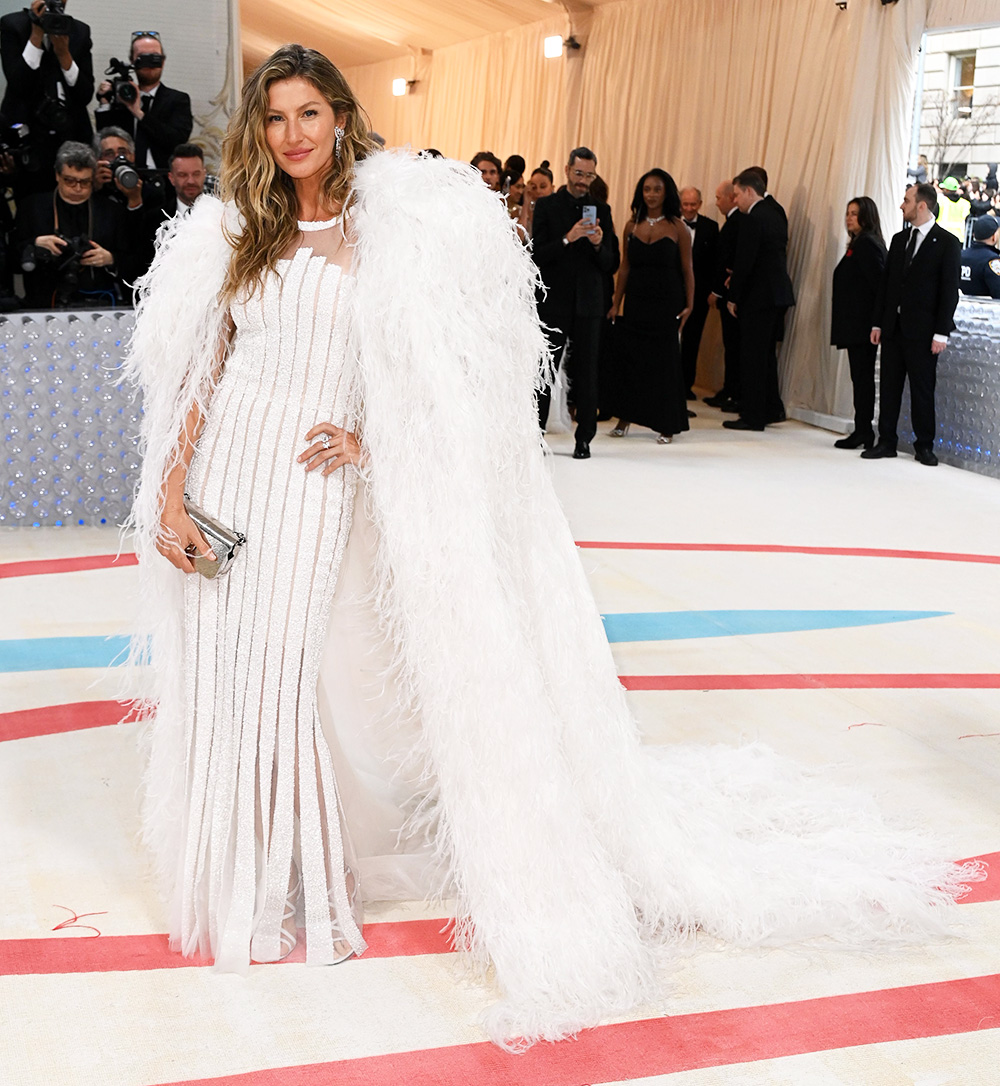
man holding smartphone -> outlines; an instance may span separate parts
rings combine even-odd
[[[567,373],[576,410],[575,459],[585,459],[590,457],[589,445],[597,430],[598,363],[601,327],[606,308],[603,287],[604,277],[617,271],[619,257],[609,205],[590,197],[590,185],[596,176],[597,156],[585,146],[572,150],[565,170],[566,187],[536,203],[533,224],[533,257],[540,270],[546,290],[538,303],[540,320],[549,328],[549,337],[559,365],[568,343],[570,360]],[[544,431],[550,406],[550,389],[546,389],[539,395],[539,422]]]

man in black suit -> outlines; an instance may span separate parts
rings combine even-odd
[[[697,370],[697,360],[704,327],[709,308],[709,298],[716,269],[716,254],[720,229],[715,221],[699,213],[703,203],[701,191],[694,187],[686,187],[679,192],[683,224],[688,229],[692,243],[692,258],[695,283],[694,302],[691,313],[681,333],[681,350],[682,370],[689,400],[696,399],[693,388]]]
[[[41,166],[35,172],[21,171],[15,174],[12,183],[16,198],[35,192],[51,192],[54,185],[52,169],[59,146],[67,140],[89,143],[93,135],[88,109],[94,90],[91,34],[87,24],[68,16],[68,33],[47,33],[42,24],[45,19],[45,0],[33,0],[28,9],[3,16],[0,20],[0,58],[7,84],[0,110],[7,124],[26,124],[31,131],[31,140]]]
[[[787,219],[774,200],[765,200],[766,185],[758,171],[749,168],[734,178],[734,198],[742,214],[729,289],[728,311],[738,319],[740,328],[740,418],[723,422],[724,428],[762,431],[766,424],[783,420],[785,416],[778,386],[776,344],[781,337],[786,309],[795,304],[793,288],[786,268]]]
[[[909,228],[896,234],[892,239],[874,310],[878,325],[871,330],[871,343],[881,345],[879,440],[874,447],[861,453],[862,458],[871,459],[896,456],[898,418],[905,380],[909,377],[915,460],[929,467],[938,464],[933,449],[936,428],[934,404],[937,356],[946,348],[958,299],[961,270],[961,242],[935,222],[937,202],[934,186],[919,184],[908,187],[900,209]]]
[[[602,320],[605,314],[604,278],[617,270],[618,256],[610,207],[590,196],[590,186],[596,175],[596,155],[584,146],[570,152],[565,188],[536,202],[533,221],[533,257],[540,270],[546,291],[538,304],[540,318],[550,330],[550,342],[557,358],[568,340],[570,347],[570,382],[577,418],[574,459],[590,458],[589,445],[597,430],[598,364]],[[547,388],[539,397],[539,422],[544,431],[548,416],[551,395]]]
[[[135,142],[136,163],[141,168],[168,169],[170,156],[176,146],[189,140],[193,125],[190,97],[186,93],[168,87],[161,82],[166,57],[160,39],[150,31],[134,38],[129,58],[135,69],[136,81],[133,85],[137,92],[135,101],[128,103],[112,99],[112,85],[105,80],[98,88],[98,98],[104,103],[98,107],[96,114],[99,127],[116,126],[128,132]]]
[[[724,350],[724,379],[722,389],[714,395],[705,398],[705,402],[726,412],[738,411],[740,380],[739,376],[740,354],[739,321],[729,311],[727,303],[729,299],[729,283],[734,265],[741,214],[736,204],[734,185],[729,179],[718,184],[715,195],[716,207],[725,220],[719,232],[715,266],[709,303],[718,306],[720,317]]]

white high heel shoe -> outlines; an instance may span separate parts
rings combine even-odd
[[[297,865],[293,863],[289,892],[286,898],[279,937],[279,947],[280,953],[276,956],[266,956],[267,952],[260,947],[260,936],[256,931],[251,941],[250,950],[251,963],[264,964],[280,961],[287,957],[297,945],[297,933],[296,914],[297,900],[302,888],[302,879]]]
[[[354,956],[355,952],[347,939],[334,937],[333,948],[336,956],[331,964],[335,965],[340,964]],[[345,873],[345,884],[347,888],[348,898],[352,914],[355,907],[358,888],[357,880],[349,867]],[[336,919],[336,906],[331,889],[328,896],[331,913],[331,922],[336,932],[341,930]]]

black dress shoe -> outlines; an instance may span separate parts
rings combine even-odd
[[[834,442],[834,447],[842,449],[856,449],[862,446],[867,450],[872,448],[874,444],[874,435],[865,436],[855,432],[845,437]]]
[[[736,430],[762,432],[766,428],[762,425],[754,425],[742,418],[731,420],[724,420],[722,424],[724,428]]]
[[[869,449],[861,453],[861,458],[868,459],[891,458],[897,456],[897,451],[895,447],[885,443],[879,442]]]
[[[739,402],[734,399],[730,399],[723,402],[718,405],[719,410],[723,413],[730,413],[739,414],[740,410]]]
[[[575,447],[572,456],[575,459],[585,459],[590,458],[591,454],[587,443],[578,442]]]
[[[720,407],[723,403],[728,402],[731,398],[723,390],[713,395],[709,396],[703,398],[703,402],[709,406]]]
[[[687,417],[690,418],[696,418],[697,416],[695,412],[689,409],[687,411]]]
[[[780,412],[769,418],[766,421],[768,425],[780,423],[786,421],[787,417],[783,408]]]
[[[938,459],[931,449],[914,449],[914,459],[919,463],[926,466],[936,466],[938,463]]]

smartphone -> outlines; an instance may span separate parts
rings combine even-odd
[[[583,205],[582,212],[581,221],[585,224],[590,232],[597,226],[597,210],[596,205]]]

